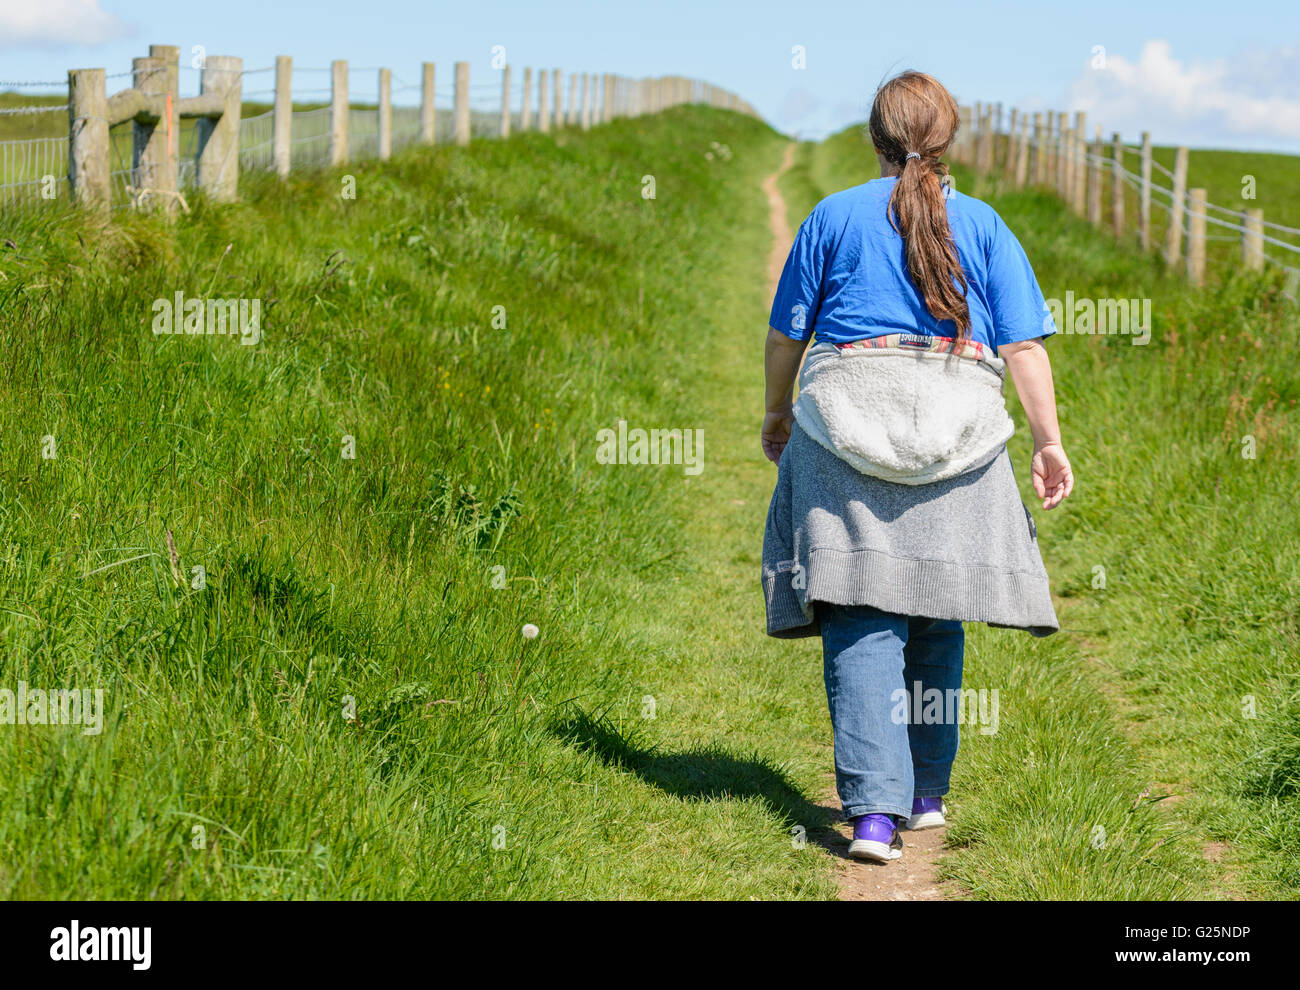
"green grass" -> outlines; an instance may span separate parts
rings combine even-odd
[[[55,205],[3,217],[0,287],[4,383],[0,388],[0,686],[104,688],[107,717],[102,736],[50,726],[0,727],[0,896],[206,898],[828,897],[834,890],[827,858],[790,842],[789,828],[820,823],[827,733],[817,670],[790,672],[787,655],[762,641],[756,558],[768,476],[756,474],[742,508],[725,464],[735,443],[757,462],[752,435],[728,439],[725,428],[757,409],[757,375],[746,375],[750,406],[708,393],[703,361],[748,325],[759,348],[766,304],[754,280],[768,247],[760,179],[778,164],[782,140],[761,123],[727,112],[684,109],[575,134],[412,150],[385,164],[356,164],[357,200],[341,200],[339,172],[248,178],[237,206],[196,205],[177,222],[131,217],[104,229]],[[153,336],[151,302],[175,293],[263,299],[265,340],[251,348],[225,337]],[[636,425],[706,429],[705,473],[596,463],[596,432],[621,417]],[[174,580],[164,536],[173,532],[184,582]],[[705,160],[712,140],[731,146],[732,160]],[[641,198],[644,174],[657,176],[657,199]],[[195,565],[207,569],[204,590],[186,584]],[[712,527],[743,511],[718,544]]]
[[[341,172],[244,177],[239,204],[217,207],[197,197],[193,215],[172,221],[126,215],[103,227],[55,202],[0,216],[0,451],[0,687],[103,688],[108,715],[101,736],[70,727],[0,726],[0,897],[822,898],[834,895],[832,862],[815,845],[791,843],[791,828],[825,829],[831,754],[817,643],[766,640],[758,584],[760,530],[775,473],[757,451],[768,222],[759,184],[778,164],[784,141],[761,123],[726,112],[681,108],[580,133],[408,150],[389,163],[356,163],[357,200],[341,199]],[[1195,293],[1149,257],[1094,232],[1044,192],[1009,192],[960,170],[958,185],[992,201],[1024,242],[1048,296],[1151,296],[1156,323],[1145,348],[1118,337],[1058,337],[1051,343],[1064,428],[1080,485],[1064,509],[1036,516],[1066,633],[1048,640],[972,626],[966,685],[1000,690],[1000,732],[966,732],[950,798],[949,891],[979,898],[1293,897],[1300,882],[1295,521],[1295,316],[1276,280],[1228,276]],[[151,303],[179,292],[263,300],[265,339],[251,348],[225,337],[153,336]],[[622,418],[634,426],[703,429],[705,471],[597,464],[597,431]],[[859,136],[850,131],[802,151],[783,185],[795,224],[820,196],[876,174]],[[1023,485],[1028,446],[1023,425],[1012,446]],[[1201,855],[1208,841],[1228,844],[1219,863]],[[168,558],[167,531],[179,548],[179,581]],[[657,199],[641,198],[644,175],[655,175]],[[1258,441],[1254,460],[1239,455],[1247,432]],[[734,155],[704,158],[715,141]]]
[[[1090,228],[1044,191],[1015,192],[958,168],[957,186],[991,202],[1021,239],[1048,298],[1150,297],[1153,301],[1152,341],[1139,347],[1123,336],[1058,336],[1050,341],[1064,437],[1078,478],[1075,494],[1059,511],[1034,513],[1066,633],[1043,644],[983,629],[972,640],[967,685],[1002,688],[1003,731],[992,737],[966,737],[956,770],[950,840],[958,846],[944,870],[976,896],[1126,897],[1241,896],[1294,898],[1300,890],[1297,775],[1296,659],[1300,654],[1300,548],[1295,540],[1299,378],[1293,356],[1300,322],[1276,275],[1255,278],[1220,270],[1206,289],[1194,292],[1155,259]],[[824,176],[818,194],[860,182],[878,174],[857,130],[806,148],[803,176]],[[1028,435],[1013,397],[1019,429],[1010,446],[1028,505]],[[792,173],[792,217],[801,217],[813,203]],[[1201,846],[1227,843],[1221,863],[1202,862]],[[1109,836],[1104,851],[1092,850],[1088,832],[1099,823]],[[1257,457],[1243,458],[1246,436],[1254,437]]]
[[[1205,188],[1208,202],[1232,211],[1260,208],[1265,221],[1300,229],[1300,186],[1296,181],[1300,164],[1295,155],[1215,150],[1191,149],[1188,158],[1188,188]],[[1207,264],[1226,272],[1239,264],[1241,259],[1239,233],[1213,223],[1207,223]],[[1300,253],[1265,243],[1265,254],[1285,265],[1300,267]],[[1171,147],[1153,147],[1153,160],[1173,171],[1176,149]],[[1168,214],[1153,206],[1153,230],[1163,245]],[[1300,235],[1265,229],[1266,235],[1300,246]],[[1153,181],[1164,187],[1172,187],[1171,178],[1153,169]],[[1238,224],[1241,220],[1212,209],[1208,216]],[[1136,192],[1129,190],[1129,216],[1135,217],[1137,206]],[[1248,175],[1254,178],[1253,198],[1243,198],[1243,191],[1251,191],[1243,181]],[[1128,168],[1137,173],[1137,157],[1128,156]]]

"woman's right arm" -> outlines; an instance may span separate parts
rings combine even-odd
[[[765,456],[774,463],[779,463],[780,457],[789,439],[794,420],[793,411],[793,391],[804,352],[808,344],[807,340],[796,341],[777,330],[769,327],[765,344],[765,412],[761,433],[761,444]]]
[[[1050,510],[1071,494],[1074,484],[1072,469],[1061,442],[1050,359],[1040,337],[1001,345],[998,352],[1005,361],[1028,421],[1033,439],[1034,453],[1031,465],[1031,476],[1036,495],[1043,500],[1042,508]]]

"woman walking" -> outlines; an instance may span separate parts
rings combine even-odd
[[[940,826],[959,734],[953,704],[963,676],[963,620],[1021,629],[1042,637],[1058,629],[1032,518],[1021,500],[1005,445],[1014,429],[1003,402],[1004,376],[1009,370],[1033,434],[1032,483],[1044,509],[1052,509],[1071,493],[1074,478],[1059,433],[1050,363],[1041,339],[1055,332],[1040,288],[1019,242],[992,208],[949,187],[941,160],[958,127],[957,103],[935,78],[905,71],[878,89],[868,125],[882,177],[827,197],[800,227],[776,291],[766,346],[766,410],[762,430],[763,452],[780,467],[764,534],[762,577],[769,635],[785,638],[820,635],[834,743],[837,787],[844,813],[855,824],[850,856],[884,863],[902,856],[900,829]]]

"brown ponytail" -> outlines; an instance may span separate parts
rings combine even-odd
[[[882,85],[875,95],[869,122],[870,137],[878,153],[900,170],[888,206],[891,226],[902,235],[909,274],[934,319],[954,321],[959,341],[969,337],[970,316],[965,297],[967,284],[948,223],[943,179],[949,171],[939,159],[947,149],[958,127],[958,112],[955,100],[939,82],[923,72],[905,71]]]

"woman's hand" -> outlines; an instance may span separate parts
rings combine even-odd
[[[761,441],[764,455],[774,463],[778,463],[785,447],[789,440],[794,420],[792,409],[788,408],[780,411],[765,413],[762,426]]]
[[[1046,441],[1036,447],[1031,463],[1032,482],[1036,495],[1043,500],[1042,508],[1049,511],[1070,495],[1073,489],[1074,479],[1070,463],[1059,441]]]

